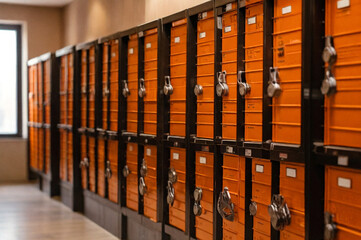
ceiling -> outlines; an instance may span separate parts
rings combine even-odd
[[[48,6],[59,7],[64,6],[73,1],[74,0],[0,0],[0,3],[15,4],[29,5],[42,6]]]

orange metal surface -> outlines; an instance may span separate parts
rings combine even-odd
[[[144,98],[144,133],[147,134],[157,135],[157,95],[158,65],[158,37],[157,28],[145,31],[144,44],[144,82],[146,90],[146,95]]]
[[[173,184],[175,191],[173,206],[169,205],[169,223],[174,226],[183,231],[185,231],[185,206],[186,200],[185,196],[186,172],[186,149],[182,148],[170,148],[170,168],[174,168],[177,174],[177,182]]]
[[[109,199],[109,200],[113,202],[118,203],[118,141],[116,140],[109,140],[108,143],[108,160],[110,163],[110,167],[112,175],[110,179],[108,179]]]
[[[136,133],[137,131],[137,122],[138,118],[137,114],[138,110],[138,39],[137,34],[129,35],[128,48],[128,64],[127,68],[128,72],[128,82],[127,82],[130,94],[127,98],[127,132],[131,132]]]
[[[33,122],[34,120],[34,66],[32,65],[33,66],[28,66],[28,76],[29,74],[28,81],[28,102],[29,114],[28,119],[29,117],[29,122]]]
[[[146,163],[148,170],[146,175],[144,178],[145,183],[147,186],[147,192],[144,196],[144,215],[149,218],[153,221],[156,222],[158,221],[157,216],[157,146],[153,145],[144,145],[144,159]]]
[[[92,46],[89,50],[89,96],[89,110],[88,108],[89,114],[89,128],[94,128],[95,126],[95,48],[93,47]]]
[[[129,143],[127,144],[126,157],[126,165],[128,166],[129,170],[129,174],[127,178],[126,179],[126,206],[131,209],[137,211],[138,211],[138,173],[137,175],[138,167],[138,145],[134,143]]]
[[[287,237],[287,234],[291,235],[298,235],[299,238],[304,238],[305,234],[305,210],[304,193],[305,195],[304,186],[304,181],[305,169],[304,164],[288,163],[280,163],[280,193],[284,198],[290,210],[292,219],[290,226],[285,226],[281,239],[296,239],[296,237],[292,238]]]
[[[67,165],[66,167],[67,161],[67,134],[66,130],[62,129],[59,129],[60,141],[60,169],[59,167],[60,175],[60,179],[64,181],[66,181],[67,169]]]
[[[87,84],[87,50],[82,50],[81,55],[81,88],[80,107],[81,111],[80,112],[80,118],[81,120],[80,127],[85,128],[87,127],[87,90],[86,92]]]
[[[51,152],[51,130],[49,129],[45,129],[45,142],[44,146],[45,150],[45,167],[44,169],[46,174],[48,174],[50,171],[51,153],[50,150]]]
[[[96,173],[95,166],[95,141],[96,141],[95,137],[90,137],[88,138],[89,144],[89,150],[88,154],[89,162],[89,187],[90,191],[95,192],[96,181],[95,180]]]
[[[197,137],[202,138],[213,138],[214,132],[213,133],[214,117],[214,61],[214,18],[213,11],[209,11],[202,14],[203,18],[198,21],[197,26],[197,84],[203,86],[203,94],[197,96]]]
[[[98,156],[97,160],[98,164],[97,177],[97,185],[98,195],[105,197],[105,140],[103,139],[98,138]]]
[[[80,149],[81,153],[81,157],[80,161],[83,161],[84,159],[84,158],[88,157],[87,154],[87,147],[86,149],[87,141],[87,136],[85,135],[81,135],[80,138],[80,143],[81,147]],[[86,167],[82,167],[81,169],[82,183],[82,188],[85,189],[87,188],[87,169]]]
[[[171,83],[173,87],[173,93],[170,97],[170,135],[180,136],[185,137],[186,115],[186,72],[187,50],[187,19],[182,19],[172,23],[171,34],[170,59],[170,75]]]
[[[43,115],[43,88],[42,69],[42,65],[43,64],[39,63],[37,65],[37,93],[37,112],[38,110],[37,117],[37,122],[42,123],[43,123],[44,120]]]
[[[50,64],[50,60],[46,60],[48,61],[45,61],[43,66],[44,66],[43,70],[44,76],[44,97],[43,101],[44,105],[45,117],[44,122],[48,124],[50,124],[50,116],[51,112],[50,111],[51,107],[50,103],[51,105],[51,79]]]
[[[251,91],[245,96],[245,141],[258,142],[262,142],[262,121],[263,99],[263,0],[261,1],[246,1],[247,6],[246,9],[245,46],[245,69],[246,73],[245,77],[247,82],[251,87]]]
[[[73,56],[72,54],[68,54],[67,57],[67,73],[68,71],[67,80],[67,90],[66,88],[67,94],[67,102],[68,100],[67,107],[67,124],[69,125],[73,125],[73,83],[74,79],[73,72],[74,71],[73,66]]]
[[[301,136],[301,80],[302,40],[302,0],[276,0],[274,4],[274,50],[273,57],[274,67],[277,67],[279,72],[279,81],[282,91],[279,97],[274,97],[272,105],[273,111],[273,134],[272,141],[276,142],[296,144],[300,144]]]
[[[337,54],[337,59],[332,70],[332,72],[337,82],[337,91],[334,95],[325,97],[325,116],[324,139],[325,145],[332,145],[361,148],[361,88],[359,87],[361,83],[361,75],[359,70],[361,66],[361,62],[359,58],[361,51],[360,45],[361,37],[360,31],[361,27],[360,15],[361,13],[361,3],[357,1],[350,1],[348,6],[338,8],[338,1],[334,0],[326,0],[326,14],[325,18],[326,32],[326,36],[332,36],[335,50]]]
[[[195,221],[196,235],[197,239],[213,239],[213,168],[214,154],[209,152],[197,151],[196,156],[195,183],[196,187],[202,188],[202,198],[200,202],[202,209],[202,214],[199,216],[197,216]]]
[[[29,133],[30,147],[29,145],[30,151],[30,166],[35,169],[37,166],[36,151],[35,153],[36,141],[35,128],[31,127],[29,129]]]
[[[253,225],[254,235],[254,239],[271,239],[271,231],[270,218],[268,212],[268,207],[271,203],[271,193],[272,171],[272,165],[269,160],[253,158],[252,163],[252,198],[251,200],[257,204],[257,212],[253,219],[254,223]]]
[[[229,88],[229,93],[227,96],[223,96],[222,101],[222,138],[227,139],[236,140],[237,128],[237,70],[237,35],[238,31],[237,16],[237,3],[232,3],[232,8],[222,15],[222,27],[223,25],[222,34],[222,71],[226,71],[226,82]]]
[[[41,172],[43,171],[44,163],[44,144],[45,146],[44,142],[45,138],[44,140],[44,130],[43,128],[39,128],[37,129],[38,133],[38,164],[37,169],[41,171]]]
[[[229,154],[223,154],[223,188],[228,187],[232,202],[234,205],[235,216],[233,222],[223,219],[223,239],[244,239],[245,210],[245,158],[237,155]]]
[[[361,171],[359,170],[348,169],[340,167],[327,166],[325,171],[325,211],[330,212],[333,216],[333,220],[337,225],[338,232],[336,234],[336,239],[361,239],[356,237],[361,237],[361,218],[360,220],[361,208],[360,202],[361,194]],[[349,238],[345,237],[349,235]]]
[[[72,183],[73,181],[73,134],[70,132],[68,132],[67,135],[67,172],[68,176],[67,181]]]

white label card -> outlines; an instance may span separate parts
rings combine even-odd
[[[199,38],[202,39],[200,38],[205,38],[206,36],[206,32],[203,32],[199,33]]]
[[[233,147],[229,146],[226,146],[226,152],[229,153],[233,153]]]
[[[173,153],[173,159],[175,160],[179,160],[179,153]]]
[[[129,49],[129,54],[133,54],[134,53],[134,49],[132,48]]]
[[[146,48],[151,48],[151,43],[147,43],[146,46]]]
[[[142,30],[141,32],[138,33],[138,37],[143,37],[144,34]]]
[[[206,164],[206,157],[200,157],[199,160],[200,163],[202,164]]]
[[[226,9],[224,10],[228,11],[232,10],[232,3],[228,3],[226,6]]]
[[[116,55],[116,53],[114,51],[112,54],[112,57],[115,57]]]
[[[348,166],[348,156],[338,156],[338,165],[343,166]]]
[[[286,176],[289,177],[296,178],[297,176],[297,170],[293,168],[286,168]]]
[[[257,163],[256,168],[256,172],[261,173],[265,172],[264,171],[264,166],[262,165],[258,165]]]
[[[250,149],[245,149],[245,156],[247,157],[251,157],[252,155],[252,150]]]
[[[227,26],[226,28],[225,26],[224,32],[227,33],[231,31],[231,26]]]
[[[174,40],[175,43],[179,43],[180,41],[180,37],[175,37]]]
[[[151,149],[149,148],[147,148],[146,152],[147,156],[151,156]]]
[[[248,18],[247,21],[248,25],[251,25],[256,23],[256,17],[250,17],[252,18]]]
[[[350,189],[351,187],[351,179],[344,178],[340,177],[338,177],[338,186],[341,187]]]
[[[350,6],[350,0],[338,0],[337,3],[337,9],[340,9],[345,8]]]
[[[202,15],[202,19],[206,18],[207,16],[207,12],[203,12]]]
[[[129,151],[133,151],[133,146],[131,144],[129,147]]]
[[[292,12],[292,6],[291,5],[283,8],[282,9],[282,14],[287,14]]]

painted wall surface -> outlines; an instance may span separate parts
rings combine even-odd
[[[208,0],[76,0],[64,8],[64,45],[70,45],[89,41],[140,25],[172,14],[200,4]]]
[[[0,139],[0,182],[21,181],[25,181],[27,178],[27,143],[26,139],[14,139],[8,138],[10,139]]]

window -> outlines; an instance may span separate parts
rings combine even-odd
[[[21,113],[21,25],[4,25],[0,24],[0,136],[21,136],[21,126],[22,122]]]

